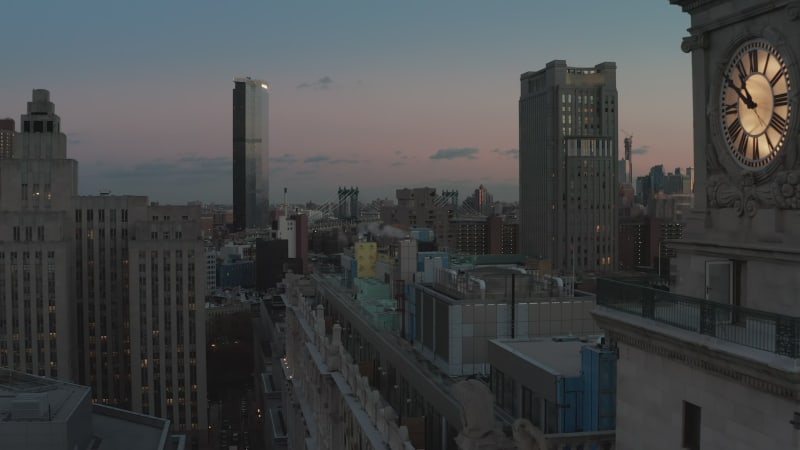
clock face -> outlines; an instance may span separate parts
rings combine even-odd
[[[789,99],[792,89],[786,63],[776,48],[766,40],[758,39],[746,42],[736,50],[726,68],[723,77],[720,98],[720,110],[722,134],[728,151],[731,155],[742,167],[752,170],[759,170],[766,167],[783,149],[792,118]]]

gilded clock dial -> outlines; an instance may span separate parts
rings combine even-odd
[[[786,63],[779,51],[766,40],[757,39],[746,42],[736,50],[726,68],[721,85],[720,110],[722,133],[728,151],[741,166],[753,170],[764,168],[773,161],[783,148],[792,118],[789,95],[793,92]]]

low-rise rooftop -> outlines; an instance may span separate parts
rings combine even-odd
[[[103,405],[91,405],[91,388],[55,379],[36,376],[0,367],[0,447],[4,450],[72,450],[76,449],[109,450],[182,450],[186,441],[180,436],[172,436],[168,433],[171,421]]]
[[[511,340],[499,340],[495,341],[498,345],[507,349],[512,353],[548,372],[553,375],[570,377],[579,375],[581,370],[581,364],[580,349],[588,343],[575,338],[562,339],[558,337],[549,339]]]

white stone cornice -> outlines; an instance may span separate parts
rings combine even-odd
[[[761,244],[750,244],[738,242],[703,240],[676,240],[668,242],[668,247],[682,252],[710,256],[718,256],[728,258],[732,256],[740,257],[751,261],[755,260],[772,261],[783,261],[800,263],[800,248],[793,248],[786,245],[776,244],[772,245],[760,243]]]
[[[604,307],[597,307],[592,314],[602,329],[606,331],[613,342],[633,347],[680,363],[695,369],[728,379],[759,391],[800,402],[800,359],[794,359],[754,349],[633,315]]]

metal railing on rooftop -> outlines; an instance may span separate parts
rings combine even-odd
[[[800,317],[794,317],[679,295],[658,289],[607,279],[599,279],[597,289],[597,304],[606,307],[702,334],[749,347],[793,358],[800,358]]]

